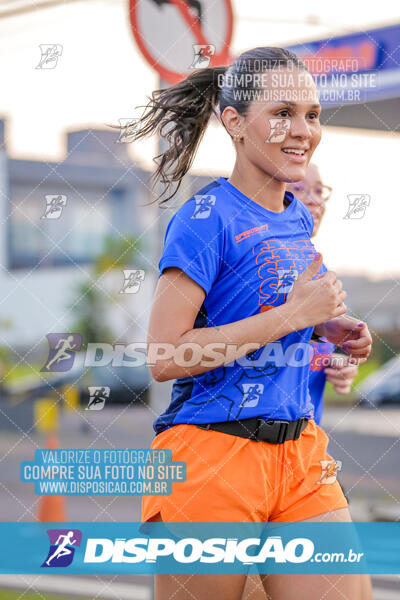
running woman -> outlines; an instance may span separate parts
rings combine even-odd
[[[341,355],[334,355],[335,345],[328,341],[311,341],[312,351],[313,352],[310,365],[309,390],[314,409],[314,421],[319,425],[321,421],[323,410],[323,399],[326,382],[331,382],[336,393],[347,394],[351,391],[351,387],[358,372],[358,364],[351,364]],[[287,188],[310,210],[314,223],[312,237],[316,236],[326,211],[326,203],[329,199],[333,188],[324,184],[317,165],[312,163],[308,165],[304,180],[289,184]]]
[[[304,179],[306,168],[321,138],[320,107],[313,79],[297,56],[284,49],[262,47],[241,54],[229,68],[203,68],[169,89],[155,91],[140,121],[136,140],[158,131],[170,145],[157,159],[156,178],[166,184],[166,199],[172,196],[187,172],[212,114],[218,114],[235,147],[236,161],[230,178],[220,177],[185,202],[171,218],[166,233],[148,331],[148,360],[153,377],[159,382],[175,379],[170,406],[154,423],[153,449],[171,449],[173,459],[187,462],[187,481],[174,484],[172,495],[143,497],[142,520],[172,522],[224,522],[351,521],[347,504],[339,484],[317,485],[321,475],[321,460],[333,460],[327,453],[328,436],[315,424],[308,388],[309,342],[313,331],[339,346],[346,340],[350,354],[367,358],[372,347],[368,328],[354,319],[347,319],[341,282],[322,265],[322,258],[310,241],[314,222],[308,209],[285,189],[287,183]],[[301,598],[332,600],[341,597],[369,600],[370,582],[367,575],[271,575],[262,577],[266,592],[276,600]],[[156,575],[155,590],[157,600],[216,599],[240,600],[247,575]]]

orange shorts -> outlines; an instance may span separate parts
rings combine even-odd
[[[324,431],[311,420],[296,442],[291,440],[281,444],[269,444],[211,430],[203,430],[191,424],[176,425],[158,434],[151,445],[151,449],[171,449],[173,460],[186,462],[186,481],[172,483],[172,494],[167,496],[144,496],[142,500],[142,522],[151,520],[160,513],[163,522],[256,522],[279,521],[284,522],[301,521],[334,510],[348,507],[347,502],[335,475],[335,463],[326,450],[329,440]]]

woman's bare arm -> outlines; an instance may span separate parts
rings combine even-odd
[[[287,302],[271,310],[228,324],[212,327],[192,328],[205,296],[204,290],[180,269],[175,267],[166,268],[158,282],[152,308],[147,341],[148,347],[148,362],[152,376],[158,381],[162,381],[200,374],[228,363],[291,332],[313,325],[310,313],[316,313],[313,319],[322,322],[343,313],[345,309],[338,312],[338,306],[344,297],[333,273],[329,272],[319,279],[310,281],[322,264],[322,260],[314,261],[298,279]],[[187,362],[193,353],[188,349],[183,353],[182,344],[197,345],[192,364],[188,366]],[[212,345],[220,344],[220,348],[212,353]],[[304,298],[311,296],[311,302],[307,302],[303,308]],[[325,302],[324,310],[315,308]],[[168,345],[161,349],[161,344]]]

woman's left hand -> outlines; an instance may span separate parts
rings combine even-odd
[[[372,346],[372,338],[368,328],[367,324],[347,315],[342,315],[315,327],[316,333],[327,338],[327,340],[342,348],[342,350],[353,357],[367,359],[370,354]]]
[[[343,394],[347,394],[350,392],[354,379],[358,372],[358,365],[349,365],[345,366],[335,365],[333,362],[333,365],[325,368],[326,379],[333,385],[334,389],[337,393]]]

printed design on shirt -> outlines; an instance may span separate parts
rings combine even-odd
[[[277,372],[277,368],[275,364],[271,362],[265,363],[265,365],[261,364],[262,365],[257,364],[258,359],[260,358],[264,351],[265,347],[260,348],[256,349],[249,352],[245,355],[246,365],[243,370],[247,377],[258,377],[258,375],[254,375],[254,373],[260,373],[263,375],[273,375]]]
[[[324,370],[327,365],[332,354],[330,342],[316,342],[314,341],[309,344],[311,344],[312,354],[310,364],[310,371],[314,372]]]
[[[327,365],[327,361],[328,361],[331,355],[330,353],[318,353],[314,354],[311,360],[310,367],[310,371],[314,372],[316,371],[320,371],[325,369]]]
[[[264,384],[253,381],[261,378],[264,382],[266,377],[273,375],[277,373],[278,369],[274,364],[269,362],[264,365],[255,365],[254,362],[258,359],[264,348],[260,348],[246,354],[247,366],[241,369],[239,375],[234,382],[234,387],[239,391],[241,398],[238,405],[237,401],[223,394],[207,399],[201,398],[197,400],[196,397],[189,399],[184,403],[199,406],[205,405],[209,406],[212,402],[217,406],[219,411],[225,414],[227,420],[238,419],[243,410],[257,405],[264,390]],[[225,375],[231,376],[231,370],[223,367],[221,372],[219,368],[214,370],[214,375],[213,384],[218,383],[224,379]],[[201,385],[206,386],[213,371],[209,371],[201,381]],[[257,404],[254,403],[258,394]]]
[[[202,380],[204,385],[209,386],[214,386],[222,381],[225,377],[225,367],[223,366],[212,370],[205,373],[203,380]]]
[[[193,219],[205,219],[210,216],[212,207],[216,205],[216,196],[211,194],[205,194],[201,195],[195,195],[194,198],[195,202],[195,206],[194,211],[190,218]]]
[[[210,404],[215,404],[215,405],[220,413],[226,415],[226,420],[231,420],[232,411],[235,401],[223,394],[219,394],[218,396],[213,396],[207,399],[200,396],[200,398],[192,397],[184,402],[186,404],[191,405],[199,407],[196,415],[200,417],[202,408],[207,409],[209,408]]]
[[[299,240],[291,240],[269,239],[258,243],[253,247],[252,251],[255,257],[258,273],[260,279],[258,304],[260,305],[260,313],[264,311],[284,303],[298,276],[307,266],[311,262],[316,250],[309,239]]]
[[[258,226],[242,232],[239,234],[235,235],[235,240],[237,243],[249,238],[251,236],[258,233],[262,233],[267,231],[268,229],[268,224],[265,224]]]

